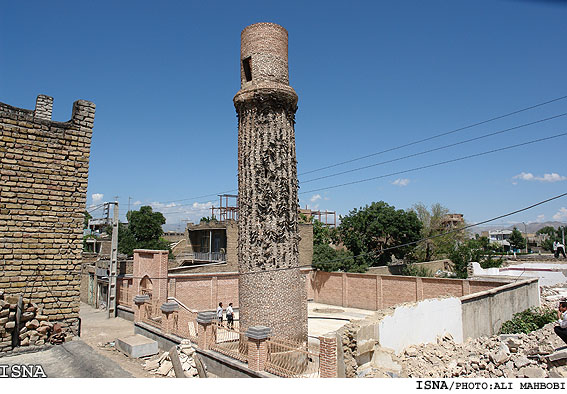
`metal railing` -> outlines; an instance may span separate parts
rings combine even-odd
[[[198,333],[198,324],[196,320],[197,319],[198,311],[192,310],[185,305],[174,297],[168,297],[168,301],[171,300],[176,302],[180,307],[174,315],[173,319],[173,325],[172,330],[173,334],[180,336],[180,337],[189,339],[193,342],[197,343]]]
[[[239,330],[239,321],[234,321],[231,327],[225,320],[223,323],[217,320],[213,322],[213,334],[215,339],[211,344],[211,349],[228,356],[243,362],[248,362],[248,345],[247,338],[244,333]]]
[[[268,354],[266,364],[266,371],[282,377],[295,378],[316,378],[320,376],[319,369],[319,343],[313,343],[309,345],[296,343],[290,341],[274,338],[267,340],[267,348]]]
[[[211,261],[218,262],[225,261],[226,259],[226,255],[225,253],[215,252],[194,252],[193,255],[194,256],[194,260],[203,261]]]

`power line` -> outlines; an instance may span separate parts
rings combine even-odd
[[[422,238],[418,240],[402,244],[379,250],[346,257],[323,261],[312,262],[312,264],[317,263],[328,263],[341,261],[360,257],[373,255],[416,244],[428,240],[455,233],[500,219],[525,211],[557,199],[567,196],[567,192],[562,194],[552,197],[523,208],[501,215],[479,222],[432,236]],[[288,270],[310,267],[313,265],[304,265],[304,266],[280,268],[278,269],[244,273],[240,273],[240,275],[247,274],[263,273],[275,271]]]
[[[483,135],[447,145],[404,156],[381,162],[348,170],[311,179],[300,182],[303,184],[319,180],[337,176],[362,170],[410,158],[445,149],[456,146],[475,141],[497,135],[507,132],[551,120],[567,115],[567,113],[563,113],[558,115],[523,124],[495,132],[489,133]]]
[[[374,251],[346,257],[323,261],[312,262],[312,264],[294,267],[288,267],[269,270],[240,273],[236,275],[256,274],[304,268],[312,268],[313,263],[328,263],[352,259],[358,257],[366,256],[384,252],[412,245],[417,243],[447,235],[454,233],[463,231],[467,229],[481,225],[519,213],[560,198],[567,196],[567,192],[562,194],[552,197],[523,208],[501,215],[479,222],[432,236],[422,238],[418,240],[386,248],[379,251]],[[153,277],[150,279],[167,279],[165,278]]]
[[[460,161],[482,156],[493,153],[499,152],[548,140],[561,137],[566,136],[567,132],[534,140],[509,146],[478,153],[439,162],[427,165],[421,166],[377,176],[344,183],[310,190],[298,193],[299,195],[337,188],[384,178],[425,169],[435,167]],[[169,214],[188,213],[183,211],[176,211],[172,212],[167,212],[162,214]],[[181,204],[176,206],[178,207],[185,206],[194,204]]]
[[[517,114],[523,112],[542,106],[558,101],[566,99],[566,95],[561,97],[557,98],[528,107],[502,115],[479,122],[463,127],[422,139],[401,145],[381,151],[351,159],[337,163],[322,167],[299,174],[299,175],[303,175],[335,167],[378,155],[421,143],[459,132],[468,129]]]
[[[104,206],[105,203],[102,203],[98,205],[93,207],[91,207],[86,211],[89,213],[93,212],[99,209],[103,206]]]
[[[552,136],[538,139],[505,147],[457,158],[431,164],[382,175],[363,179],[331,186],[314,189],[299,193],[300,194],[304,194],[346,186],[361,183],[392,176],[420,170],[456,162],[493,153],[499,152],[548,140],[561,137],[567,135],[567,133],[563,133]]]
[[[348,160],[323,167],[304,172],[298,175],[303,175],[339,166],[370,157],[397,150],[431,140],[439,138],[443,136],[452,134],[497,120],[501,119],[520,113],[562,100],[566,99],[567,95],[560,97],[543,102],[492,118],[436,135],[404,144],[378,152],[362,156]],[[165,201],[161,203],[167,203],[191,200],[215,196],[222,194],[232,193],[238,191],[237,189],[232,189],[227,191],[180,199]],[[192,205],[192,204],[177,205],[179,206]],[[310,182],[311,180],[305,182]]]

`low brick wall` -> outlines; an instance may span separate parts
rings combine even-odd
[[[409,276],[400,276],[316,271],[310,277],[314,301],[326,304],[372,310],[377,310],[406,302],[414,302],[426,299],[448,296],[460,297],[465,295],[494,288],[508,282],[496,281],[484,281],[441,278],[424,278]]]

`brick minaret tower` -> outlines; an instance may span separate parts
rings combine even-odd
[[[238,146],[238,169],[239,207],[238,230],[239,300],[241,330],[260,325],[270,327],[274,336],[303,342],[307,340],[307,306],[305,280],[298,268],[298,188],[295,146],[294,121],[298,98],[293,88],[289,86],[288,59],[288,33],[283,27],[270,23],[259,23],[246,27],[241,34],[241,88],[234,98],[239,123]]]

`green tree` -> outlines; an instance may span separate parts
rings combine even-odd
[[[134,236],[129,229],[128,225],[124,223],[119,223],[118,232],[118,252],[129,256],[133,256],[133,250],[137,248],[136,244],[136,240]]]
[[[449,209],[438,203],[433,204],[429,210],[422,202],[413,205],[411,210],[415,212],[422,224],[421,237],[426,240],[419,243],[414,252],[416,257],[420,261],[429,261],[446,256],[449,251],[453,249],[457,239],[463,237],[463,233],[454,233],[443,235],[439,235],[447,231],[443,225],[443,220],[449,213]]]
[[[359,209],[354,209],[346,216],[341,218],[341,223],[338,228],[335,238],[344,244],[347,249],[355,256],[351,268],[346,270],[359,272],[366,269],[370,266],[385,265],[390,261],[392,255],[400,259],[414,249],[413,245],[400,247],[390,250],[386,249],[416,241],[420,238],[422,225],[414,211],[397,210],[381,200]]]
[[[118,248],[119,252],[132,256],[134,249],[143,249],[170,250],[170,243],[161,237],[163,234],[162,226],[167,221],[161,212],[154,212],[150,206],[142,206],[139,211],[129,211],[127,214],[128,224],[119,223],[119,232],[118,236],[119,242]]]
[[[84,214],[84,227],[82,228],[87,229],[88,227],[88,223],[91,218],[92,220],[92,215],[87,211],[85,209]]]
[[[331,237],[333,232],[330,228],[318,220],[313,218],[312,220],[313,226],[313,245],[329,245],[332,241]]]
[[[553,251],[553,241],[562,241],[562,229],[567,232],[567,228],[564,226],[560,226],[556,229],[551,226],[546,226],[536,232],[537,235],[544,235],[548,236],[542,241],[542,249],[549,251]]]
[[[487,237],[478,237],[474,239],[469,239],[463,242],[458,243],[449,253],[449,257],[453,263],[455,275],[459,278],[467,278],[467,267],[470,262],[478,262],[482,268],[500,267],[503,261],[501,257],[495,258],[495,252],[493,244],[492,246]]]
[[[526,244],[526,241],[519,230],[515,227],[514,227],[510,237],[509,240],[510,243],[513,249],[521,249],[525,248]]]
[[[365,272],[367,267],[360,267],[356,265],[351,252],[344,250],[336,250],[328,244],[316,244],[313,248],[313,267],[320,270],[330,272],[334,271],[355,272]]]
[[[166,220],[162,213],[158,212],[153,212],[151,206],[142,206],[139,211],[130,211],[127,213],[128,227],[130,231],[136,240],[137,243],[142,244],[156,242],[163,234],[162,225],[166,223]]]

